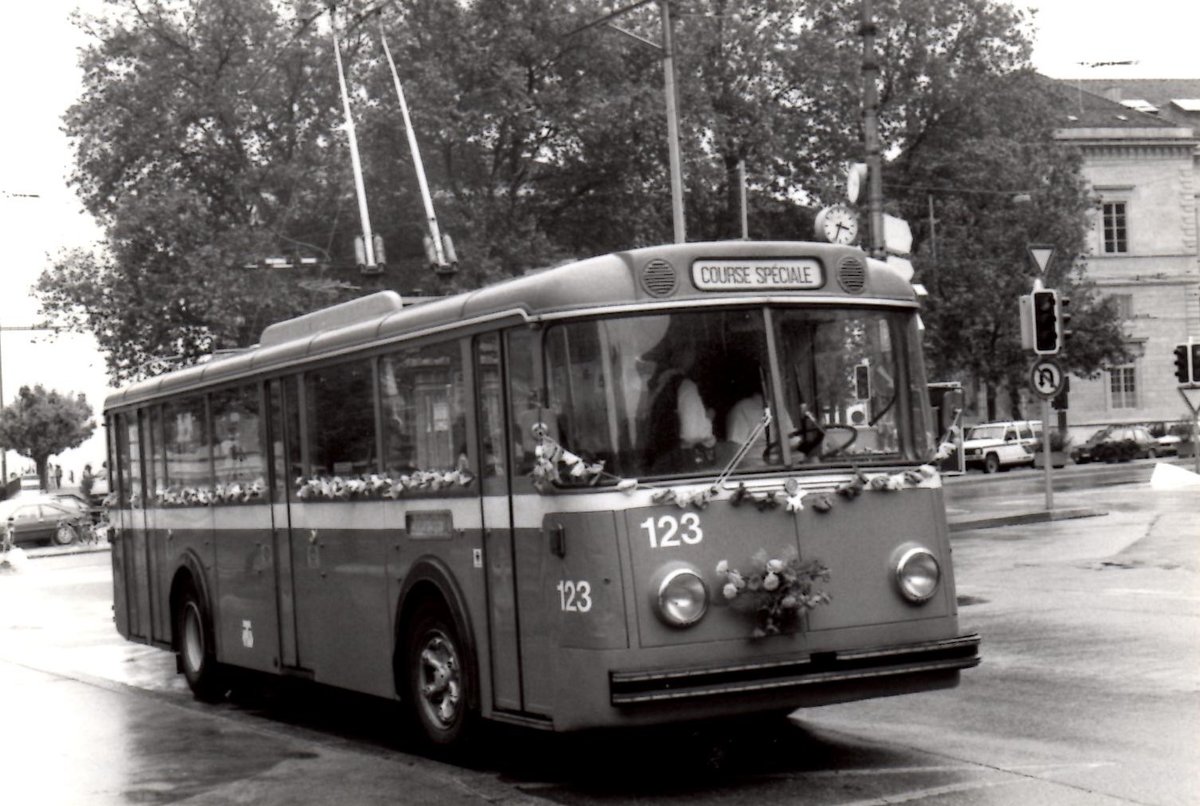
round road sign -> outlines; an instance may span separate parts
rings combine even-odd
[[[1060,365],[1054,360],[1050,358],[1041,358],[1032,365],[1030,372],[1030,381],[1031,389],[1040,397],[1046,399],[1052,399],[1063,389],[1065,375]]]

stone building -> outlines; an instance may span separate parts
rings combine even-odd
[[[1088,272],[1101,291],[1117,300],[1133,361],[1106,369],[1097,380],[1070,379],[1068,424],[1075,439],[1082,438],[1109,423],[1158,423],[1187,419],[1187,407],[1177,391],[1172,348],[1190,337],[1200,340],[1200,80],[1174,81],[1061,80],[1064,102],[1057,137],[1080,148],[1096,206],[1088,246]]]

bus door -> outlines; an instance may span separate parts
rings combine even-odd
[[[514,569],[514,553],[509,480],[503,459],[508,451],[503,429],[505,423],[500,343],[496,333],[477,337],[474,351],[478,414],[477,418],[482,469],[481,488],[482,521],[484,544],[491,672],[494,706],[500,710],[522,711],[520,659]]]
[[[146,545],[146,560],[151,638],[161,642],[169,642],[171,638],[169,587],[167,572],[166,542],[161,531],[155,494],[166,477],[162,409],[158,406],[140,412],[144,494],[142,498]]]
[[[151,640],[152,628],[151,593],[147,515],[148,496],[154,489],[147,485],[142,436],[149,436],[145,411],[121,415],[120,420],[124,426],[125,444],[121,446],[123,450],[122,461],[127,470],[128,487],[121,492],[129,497],[128,519],[122,538],[127,589],[128,627],[131,636],[147,641]]]
[[[271,494],[272,534],[275,562],[276,604],[278,620],[280,663],[283,668],[295,668],[300,666],[296,635],[295,600],[289,498],[294,464],[299,462],[299,420],[297,396],[294,384],[285,390],[285,380],[275,379],[268,382],[267,395],[269,416],[267,420],[267,443],[271,459],[269,471]]]
[[[504,357],[511,397],[506,400],[500,367],[500,339],[495,335],[480,337],[476,346],[481,438],[484,470],[482,489],[487,578],[488,607],[494,700],[497,708],[532,714],[550,714],[553,671],[548,664],[551,624],[544,582],[552,559],[540,525],[522,530],[514,521],[513,495],[525,480],[525,465],[532,453],[531,421],[527,415],[539,409],[529,403],[542,387],[537,381],[538,332],[518,328],[507,333]]]
[[[260,671],[277,671],[280,663],[280,635],[277,602],[275,517],[267,490],[268,440],[261,385],[248,384],[211,392],[210,399],[214,479],[221,498],[212,508],[216,549],[217,581],[216,632],[221,661]]]

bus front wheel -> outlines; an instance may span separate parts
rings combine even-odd
[[[175,615],[177,647],[181,669],[190,688],[197,699],[210,702],[220,700],[226,692],[224,676],[216,661],[211,618],[203,598],[190,583],[181,595]]]
[[[443,606],[432,602],[422,604],[414,615],[408,635],[406,658],[408,689],[408,706],[422,735],[431,745],[442,748],[461,747],[466,744],[474,720],[470,708],[470,693],[473,682],[471,670],[465,661],[464,647],[451,617]]]

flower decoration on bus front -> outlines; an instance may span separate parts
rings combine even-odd
[[[603,478],[616,482],[621,490],[631,489],[627,480],[605,472],[603,462],[588,462],[582,457],[566,449],[551,437],[543,424],[539,423],[533,427],[533,432],[538,441],[535,447],[535,462],[531,474],[535,488],[540,492],[545,493],[564,480],[564,476],[577,483],[595,484]],[[636,487],[636,482],[631,486]]]
[[[801,561],[795,549],[787,549],[779,558],[770,558],[765,550],[760,550],[753,556],[751,570],[744,573],[734,568],[725,560],[721,560],[716,566],[723,597],[733,609],[751,617],[754,622],[752,637],[757,638],[795,632],[802,628],[804,614],[832,600],[829,594],[814,588],[816,582],[828,582],[831,577],[830,570],[817,560]]]

